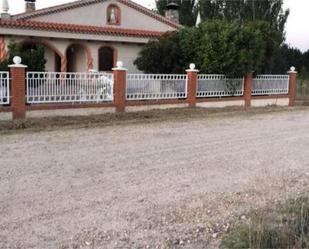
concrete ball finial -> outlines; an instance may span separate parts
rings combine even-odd
[[[20,65],[22,61],[21,57],[19,56],[15,56],[13,59],[14,64],[16,65]]]
[[[192,62],[189,66],[190,70],[195,70],[196,65],[193,63]]]
[[[123,68],[123,62],[121,61],[117,61],[116,65],[118,69],[119,68]]]
[[[293,65],[290,69],[291,72],[295,72],[296,69]]]

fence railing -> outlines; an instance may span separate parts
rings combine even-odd
[[[126,100],[148,100],[171,99],[181,99],[187,97],[187,75],[183,75],[151,74],[127,74],[126,95]]]
[[[252,95],[267,95],[284,94],[288,94],[289,88],[289,75],[258,75],[253,79],[252,88]]]
[[[2,72],[1,70],[0,75],[0,104],[2,105],[11,103],[10,102],[10,86],[9,82],[10,82],[9,76],[9,72]]]
[[[27,91],[26,95],[27,103],[77,103],[94,102],[98,103],[113,100],[113,87],[114,83],[113,74],[101,73],[68,73],[46,72],[28,72],[26,80],[27,82]]]
[[[197,91],[196,96],[197,97],[217,97],[238,96],[242,96],[244,92],[244,79],[242,78],[229,79],[224,75],[198,75]]]

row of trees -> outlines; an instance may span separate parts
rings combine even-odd
[[[260,20],[268,22],[271,25],[282,31],[289,15],[289,10],[282,10],[283,0],[208,0],[172,0],[179,5],[180,21],[182,25],[190,27],[195,25],[198,13],[202,14],[200,18],[204,21],[216,19],[222,19],[230,21],[234,20],[247,21],[251,21]],[[166,6],[171,0],[156,0],[156,7],[159,14],[164,15]]]
[[[285,25],[290,12],[282,8],[283,0],[265,0],[261,1],[253,0],[202,0],[198,1],[190,0],[174,0],[180,7],[180,23],[186,27],[179,32],[167,34],[157,41],[152,41],[143,49],[135,63],[140,70],[153,73],[182,72],[187,67],[189,62],[195,62],[202,72],[213,73],[222,73],[241,74],[251,70],[260,73],[283,73],[294,61],[280,61],[286,58],[285,53],[292,54],[294,50],[282,45],[285,39]],[[160,14],[164,15],[164,10],[168,0],[156,0],[157,10]],[[199,27],[195,27],[197,14],[200,13],[202,21]]]
[[[299,73],[302,78],[304,78],[309,79],[309,50],[305,52],[301,52],[300,50],[296,48],[290,47],[286,44],[283,44],[275,55],[274,62],[274,67],[273,72],[276,73],[281,73],[285,70],[291,66],[295,66]]]

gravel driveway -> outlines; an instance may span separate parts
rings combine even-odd
[[[251,207],[261,206],[284,199],[289,195],[308,191],[309,175],[309,109],[299,110],[250,116],[221,117],[186,120],[179,122],[166,121],[159,123],[126,126],[124,125],[68,130],[29,132],[1,135],[0,144],[0,248],[176,248],[205,248],[213,243],[224,229],[228,229],[229,223]]]

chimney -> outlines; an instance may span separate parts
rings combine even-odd
[[[0,19],[10,19],[11,16],[10,15],[8,11],[9,11],[9,7],[8,0],[1,0],[0,3]]]
[[[167,4],[165,13],[165,17],[172,21],[176,23],[179,23],[179,5],[176,3],[172,1]]]
[[[25,0],[25,11],[26,13],[31,12],[36,10],[36,0]]]

